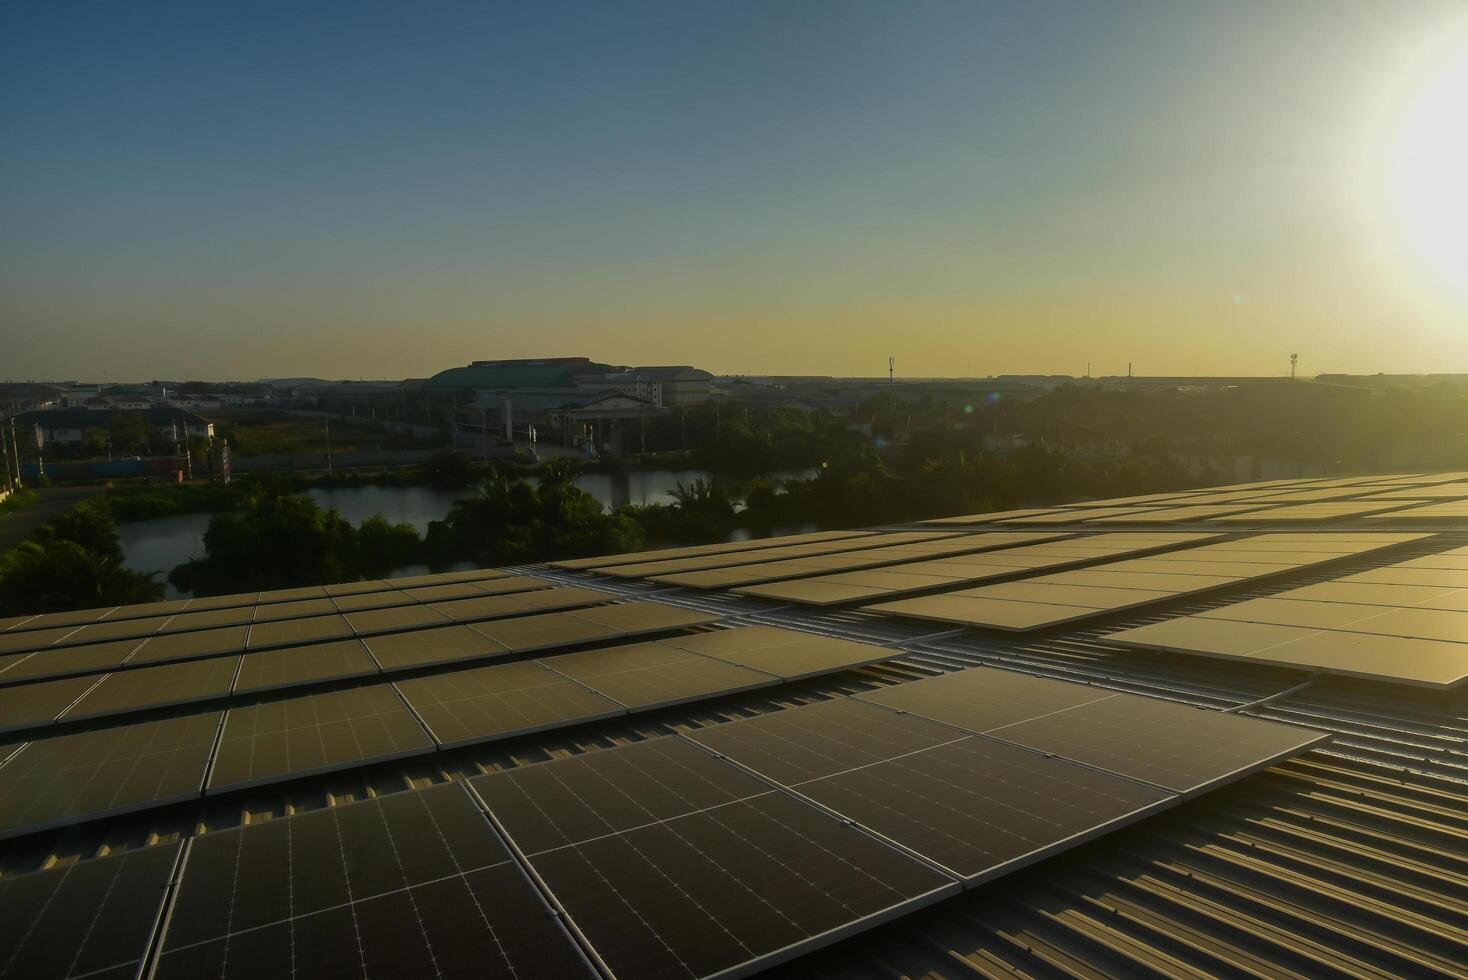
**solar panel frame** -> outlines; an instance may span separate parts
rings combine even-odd
[[[468,782],[504,838],[609,975],[743,977],[957,893],[958,883],[924,864],[678,738],[655,738],[644,742],[475,777]],[[584,836],[563,837],[566,846],[543,847],[545,822],[537,819],[538,829],[506,809],[522,781],[582,775],[630,759],[631,771],[620,773],[616,785],[637,788],[595,800],[602,808],[633,797],[650,820],[636,818],[631,811],[610,814]],[[748,876],[762,888],[761,903],[739,905],[740,910],[786,905],[783,912],[824,920],[804,925],[789,917],[788,934],[759,943],[750,917],[718,916],[703,907],[716,899],[700,866]],[[617,889],[645,888],[664,874],[683,879],[673,885],[696,899],[672,904],[650,893],[629,922],[605,918],[639,902],[639,895],[619,890],[615,901],[582,898],[609,874],[618,877]],[[640,775],[653,753],[680,753],[688,772],[713,783],[684,782],[682,790],[702,794],[702,800],[670,798],[666,785]],[[859,878],[832,882],[831,874],[858,868],[885,891],[880,898],[857,906],[866,896]],[[661,874],[628,873],[616,854],[633,853]],[[716,895],[725,904],[750,886],[736,880]],[[791,876],[783,860],[807,862],[804,877]],[[651,960],[645,950],[649,936],[666,951]],[[847,911],[831,921],[835,895]],[[724,861],[709,864],[708,849],[716,846]],[[809,882],[831,881],[818,897]],[[729,944],[730,927],[739,928],[742,938]],[[777,888],[771,876],[784,872],[787,876]],[[588,876],[584,866],[599,867],[603,870]]]
[[[97,684],[101,678],[84,675],[36,682],[36,683],[0,688],[0,734],[7,734],[51,725]]]
[[[231,692],[240,666],[241,655],[166,664],[106,674],[60,718],[67,722],[90,720],[172,706],[227,698]]]
[[[329,691],[265,700],[247,705],[232,705],[226,713],[204,787],[207,796],[434,752],[436,745],[390,683],[368,682]],[[260,745],[288,754],[285,763],[277,765],[256,764]],[[327,735],[335,736],[343,731],[349,732],[356,754],[346,754],[346,745],[327,745]],[[293,745],[315,760],[297,767],[287,758]],[[364,748],[364,735],[371,735],[379,744],[375,751]],[[311,715],[313,723],[301,723],[300,716]],[[315,742],[305,733],[316,732]]]
[[[140,646],[142,641],[118,641],[113,643],[41,651],[0,657],[0,687],[22,683],[104,673],[127,664]]]
[[[889,599],[978,585],[996,579],[1008,579],[1044,569],[1055,570],[1126,556],[1154,555],[1168,549],[1216,539],[1218,535],[1206,532],[1111,532],[1083,537],[1067,537],[1040,543],[979,553],[966,560],[951,559],[929,560],[892,565],[882,569],[846,572],[792,581],[745,586],[734,589],[737,594],[814,605],[840,605]],[[819,591],[827,584],[836,587],[823,597]],[[884,578],[888,576],[910,576],[906,581]]]
[[[6,909],[7,930],[0,931],[0,962],[13,976],[70,978],[133,975],[142,973],[184,848],[179,842],[169,842],[88,859],[59,867],[0,878],[0,905]],[[97,928],[105,918],[106,929]]]
[[[522,736],[566,726],[626,716],[626,707],[553,671],[539,661],[524,661],[510,664],[491,664],[462,671],[396,680],[392,684],[441,750]],[[575,710],[557,710],[545,698],[556,698]],[[507,716],[519,716],[518,724],[502,723]],[[476,714],[478,718],[464,718],[465,712]],[[451,689],[454,697],[439,696]],[[465,693],[478,687],[477,693]],[[544,709],[539,715],[533,709]]]
[[[681,736],[746,769],[954,877],[969,889],[1178,804],[1178,794],[1121,776],[854,699],[838,698],[684,732]],[[975,761],[1004,768],[1001,776],[976,776]],[[992,814],[1016,811],[1022,818],[994,824]],[[1103,798],[1111,804],[1102,815],[1095,804]]]
[[[242,655],[231,695],[255,695],[307,685],[376,676],[382,670],[361,639],[351,639],[297,647],[280,647]]]
[[[224,711],[214,710],[114,727],[56,735],[26,742],[0,766],[0,840],[73,824],[198,798]],[[147,772],[153,773],[151,780],[139,777],[139,767],[147,758],[155,761]],[[97,778],[108,770],[124,780],[98,785]],[[91,805],[78,803],[100,785],[101,798]],[[130,759],[131,765],[124,774],[117,762]],[[16,806],[17,794],[29,805]],[[149,781],[154,785],[150,796],[146,786]]]
[[[1329,733],[1176,702],[1120,693],[1048,715],[990,730],[987,736],[1155,785],[1189,800],[1330,741]],[[1217,766],[1207,767],[1206,760],[1218,760]],[[1114,751],[1119,744],[1128,751]],[[1127,738],[1116,735],[1123,729]]]
[[[774,686],[784,683],[780,677],[657,642],[645,642],[567,654],[540,661],[542,666],[573,681],[630,711],[645,711]]]
[[[351,962],[350,972],[381,977],[439,974],[594,978],[592,966],[463,784],[444,783],[421,790],[397,793],[191,838],[179,863],[178,880],[156,941],[156,977],[318,975]],[[248,937],[249,952],[225,957],[232,936]],[[361,861],[366,852],[387,856],[383,861]]]

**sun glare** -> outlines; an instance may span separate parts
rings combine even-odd
[[[1410,87],[1389,148],[1388,190],[1405,244],[1423,270],[1468,300],[1468,31],[1458,31],[1451,42],[1438,46],[1432,58],[1424,60]]]

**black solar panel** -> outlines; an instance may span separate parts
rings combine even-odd
[[[167,664],[111,673],[102,678],[65,716],[68,721],[100,717],[157,707],[194,702],[228,696],[240,661],[239,655]]]
[[[0,658],[0,685],[107,671],[129,661],[141,643],[135,639],[81,647],[51,650]]]
[[[624,714],[626,709],[534,662],[488,666],[396,682],[396,687],[441,746],[465,744]]]
[[[0,976],[41,980],[136,976],[141,969],[180,850],[179,844],[164,844],[42,871],[0,879]]]
[[[198,978],[359,977],[384,978],[459,977],[578,978],[595,976],[577,947],[562,928],[460,784],[445,784],[192,839],[189,845],[176,897],[162,936],[156,974],[162,980]]]
[[[0,733],[15,732],[42,725],[48,725],[97,682],[97,677],[84,676],[39,682],[34,684],[0,688]]]
[[[207,788],[212,793],[431,751],[434,744],[389,684],[371,683],[335,691],[285,698],[229,708]]]
[[[691,977],[752,972],[954,892],[953,880],[678,739],[655,740],[474,778],[473,784],[574,924],[615,976],[642,978]]]
[[[991,668],[973,668],[859,694],[857,698],[1007,741],[1190,795],[1293,756],[1328,738],[1325,733],[1108,689]]]
[[[693,731],[688,737],[780,783],[946,869],[972,886],[1179,801],[1172,793],[1045,755],[848,699],[834,700]]]
[[[1122,694],[993,731],[993,736],[1152,783],[1189,795],[1266,767],[1283,758],[1293,756],[1330,737],[1326,733],[1155,699]]]
[[[222,713],[213,711],[148,722],[44,738],[26,744],[0,767],[0,838],[68,823],[197,797]]]

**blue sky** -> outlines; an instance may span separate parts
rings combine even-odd
[[[994,3],[922,3],[116,4],[7,3],[0,14],[0,377],[415,377],[478,357],[582,353],[613,362],[693,362],[717,371],[875,374],[893,353],[906,374],[1121,371],[1129,359],[1151,373],[1278,373],[1293,348],[1309,371],[1468,369],[1462,307],[1407,272],[1381,237],[1368,181],[1375,100],[1424,42],[1460,20],[1457,3]]]

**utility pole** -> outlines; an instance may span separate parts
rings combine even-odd
[[[10,464],[10,453],[8,443],[4,440],[3,435],[0,435],[0,455],[3,455],[4,469],[4,489],[8,492],[13,489],[12,475]]]
[[[23,487],[23,483],[21,471],[21,460],[15,428],[15,418],[12,414],[10,421],[11,451],[14,460],[15,470],[15,485],[17,489]],[[3,439],[3,433],[0,433],[0,439]]]
[[[1290,377],[1293,381],[1296,377],[1296,369],[1299,354],[1293,352],[1290,356]]]
[[[330,440],[329,415],[323,415],[325,429],[326,451],[328,466],[328,477],[332,477],[333,467],[333,461]]]
[[[889,384],[894,383],[895,373],[895,358],[890,355],[888,359],[889,363]]]

